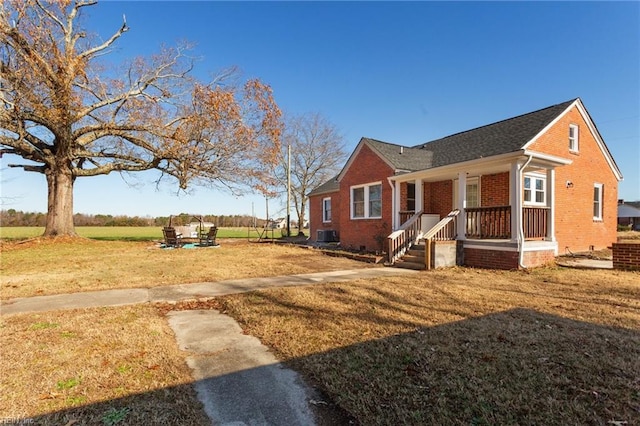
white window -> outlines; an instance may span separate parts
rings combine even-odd
[[[330,197],[328,198],[323,198],[322,202],[323,222],[331,222],[332,218],[331,203],[331,199]]]
[[[579,127],[576,125],[573,124],[569,125],[569,150],[573,152],[578,152],[579,150]]]
[[[596,183],[594,185],[593,208],[593,220],[603,220],[603,188],[604,190],[603,184]]]
[[[524,176],[524,202],[528,204],[542,205],[546,205],[546,183],[544,178],[532,176]]]
[[[378,182],[375,183],[351,187],[351,219],[364,218],[381,218],[382,198],[382,184]]]

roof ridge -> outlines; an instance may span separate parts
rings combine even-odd
[[[448,135],[435,139],[413,146],[410,148],[423,148],[427,145],[434,142],[474,131],[491,126],[506,122],[512,120],[524,117],[557,107],[561,105],[567,104],[567,106],[579,99],[579,97],[568,101],[563,102],[525,113],[480,126],[455,133]]]
[[[376,139],[367,137],[363,137],[363,139],[367,139],[366,140],[378,143],[389,145],[400,147],[407,148],[409,149],[416,148],[416,146],[400,145],[400,144],[383,141]]]

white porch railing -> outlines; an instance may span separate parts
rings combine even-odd
[[[387,237],[388,257],[389,264],[392,264],[406,253],[406,252],[412,244],[417,242],[422,237],[421,226],[421,221],[422,211],[417,212],[397,229]]]
[[[428,232],[422,236],[425,241],[425,263],[427,271],[431,269],[432,259],[432,242],[435,241],[456,240],[456,219],[461,210],[456,209],[451,212],[428,231]]]

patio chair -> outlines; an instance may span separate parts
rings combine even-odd
[[[165,247],[173,247],[178,248],[182,246],[182,234],[177,233],[176,229],[173,227],[163,227],[163,234],[165,242]]]
[[[209,230],[209,231],[205,233],[201,233],[199,239],[199,246],[217,246],[216,239],[218,229],[217,226],[212,226]]]

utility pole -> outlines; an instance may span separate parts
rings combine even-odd
[[[291,236],[290,221],[290,207],[291,185],[291,146],[289,142],[288,147],[288,151],[287,156],[288,154],[287,177],[287,204],[286,208],[287,216],[287,237]]]

